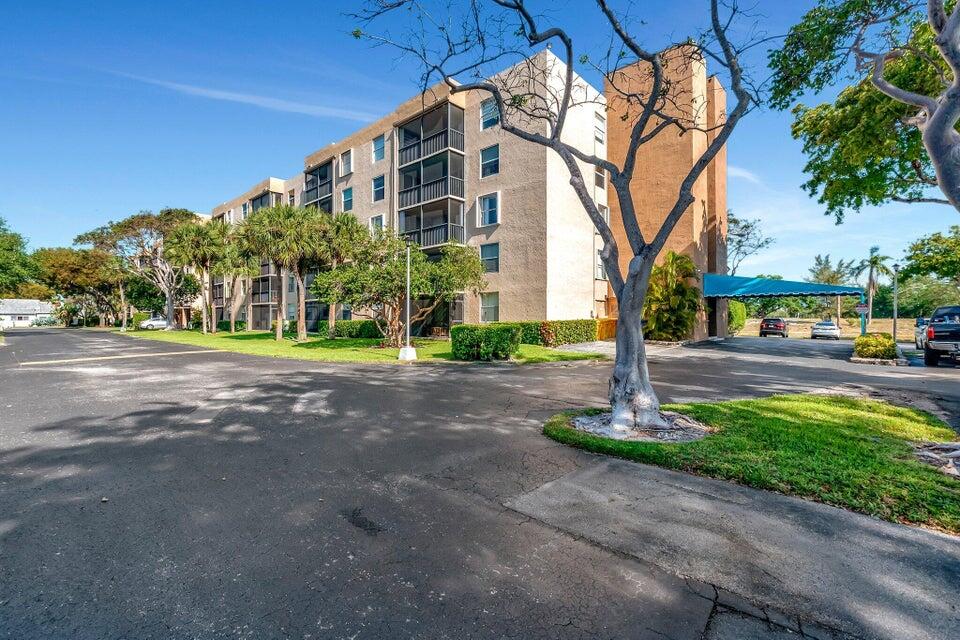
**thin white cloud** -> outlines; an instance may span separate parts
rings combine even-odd
[[[758,175],[744,168],[733,165],[728,165],[727,172],[729,177],[739,178],[758,185],[762,184],[762,181]]]
[[[353,109],[312,104],[253,94],[216,89],[117,72],[111,72],[116,75],[171,90],[180,93],[217,100],[246,104],[270,110],[294,113],[323,118],[335,118],[360,122],[370,122],[376,119],[378,115]]]

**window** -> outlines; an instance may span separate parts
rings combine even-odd
[[[340,159],[340,173],[341,177],[352,173],[352,150],[349,150],[341,154]]]
[[[243,202],[242,207],[241,216],[241,220],[246,219],[248,211],[248,204]]]
[[[606,270],[601,257],[602,249],[597,249],[596,254],[596,260],[595,279],[607,280],[607,275]]]
[[[606,205],[598,205],[599,212],[607,224],[610,222],[609,209]]]
[[[261,209],[266,208],[271,206],[271,192],[266,192],[251,200],[251,206],[253,213]],[[273,204],[278,204],[274,199]]]
[[[369,223],[370,228],[372,232],[381,231],[384,227],[384,215],[378,215],[370,218]]]
[[[274,193],[273,196],[273,206],[278,206],[283,204],[283,194],[279,193]]]
[[[598,112],[595,115],[595,141],[601,144],[605,144],[606,123],[605,116]]]
[[[499,173],[499,145],[494,145],[481,150],[481,178]]]
[[[291,207],[295,205],[295,190],[289,190],[288,193],[288,203]]]
[[[597,187],[604,188],[606,180],[604,170],[599,166],[595,168],[595,184]]]
[[[384,159],[385,155],[385,138],[382,134],[373,139],[372,144],[372,157],[373,163]]]
[[[485,272],[492,273],[499,272],[499,255],[500,257],[499,243],[492,243],[488,244],[484,244],[480,246],[480,255],[482,263],[483,263]]]
[[[294,293],[296,290],[296,280],[293,274],[288,274],[287,281],[288,279],[288,287],[287,289],[289,293]]]
[[[353,200],[352,187],[348,187],[342,191],[342,211],[347,212],[353,210]]]
[[[500,222],[499,211],[499,193],[495,193],[481,196],[478,199],[479,221],[478,226],[486,226],[496,224]]]
[[[480,293],[481,310],[480,317],[480,321],[485,323],[490,322],[495,322],[499,321],[499,296],[498,292]]]
[[[486,129],[492,127],[500,122],[500,114],[495,99],[491,98],[481,101],[481,129]]]
[[[385,196],[385,176],[383,175],[373,178],[372,182],[373,200],[375,202],[384,200]]]

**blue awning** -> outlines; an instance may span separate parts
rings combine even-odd
[[[771,297],[786,296],[862,296],[864,292],[861,288],[855,287],[809,282],[779,280],[755,277],[732,276],[708,273],[703,275],[703,296],[709,298]]]

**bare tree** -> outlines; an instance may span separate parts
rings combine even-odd
[[[609,28],[609,47],[597,63],[592,63],[585,49],[578,53],[568,32],[559,26],[543,26],[524,0],[477,0],[434,7],[420,0],[374,0],[355,16],[363,24],[353,35],[396,48],[423,65],[422,87],[424,91],[440,80],[450,93],[479,92],[491,96],[499,107],[501,129],[524,140],[553,150],[568,169],[572,188],[603,241],[601,257],[618,303],[619,317],[616,334],[616,360],[609,384],[613,428],[619,431],[669,428],[649,379],[641,321],[651,270],[675,225],[694,202],[693,188],[741,119],[757,103],[738,59],[743,50],[728,39],[728,30],[739,12],[734,4],[721,16],[718,0],[709,0],[710,26],[697,37],[659,51],[647,50],[629,30],[628,21],[604,0],[596,0],[596,8]],[[645,211],[643,216],[663,221],[652,238],[643,234],[630,187],[637,170],[638,149],[660,135],[684,135],[695,131],[708,133],[706,145],[681,182],[674,205],[665,211]],[[585,152],[565,132],[571,110],[586,102],[603,102],[573,70],[577,62],[596,68],[624,103],[631,127],[625,155],[620,163]],[[672,82],[669,66],[693,68],[707,58],[725,69],[736,105],[715,128],[706,131],[698,106],[685,107],[680,82]],[[611,228],[594,201],[585,180],[595,169],[607,173],[620,207],[628,246],[620,248]],[[403,35],[376,31],[375,22],[384,15],[402,10],[408,23]],[[639,85],[617,71],[633,63],[639,66],[645,77]],[[491,76],[492,67],[516,61],[508,72]],[[620,251],[631,252],[625,270],[620,267]],[[559,59],[543,55],[542,48],[553,46]]]

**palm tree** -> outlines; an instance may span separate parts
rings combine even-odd
[[[209,327],[211,333],[216,333],[216,323],[211,321],[213,317],[213,304],[210,280],[215,264],[224,256],[228,231],[227,224],[221,220],[209,222],[189,222],[176,227],[166,241],[165,252],[172,264],[196,268],[201,284],[202,310],[202,332],[207,333]]]
[[[243,249],[242,242],[236,229],[231,229],[228,234],[224,253],[221,259],[214,268],[214,274],[223,277],[225,285],[229,282],[229,295],[225,301],[225,307],[229,314],[230,333],[236,333],[236,317],[244,298],[242,287],[248,277],[252,277],[259,274],[259,260],[247,254]]]
[[[330,217],[325,242],[326,246],[325,255],[331,270],[346,262],[353,259],[355,251],[367,237],[367,231],[354,215],[341,212]],[[335,325],[339,304],[335,302],[329,305],[328,322],[328,338],[333,339],[335,335]]]
[[[297,297],[297,341],[307,340],[305,310],[306,306],[305,273],[311,264],[325,260],[325,238],[327,234],[328,216],[313,208],[295,207],[286,204],[257,210],[242,223],[238,232],[246,254],[271,261],[280,276],[288,269],[296,279]],[[285,311],[282,304],[277,304],[275,335],[277,341],[282,340]]]
[[[878,279],[880,275],[888,276],[892,276],[892,271],[885,263],[891,259],[889,256],[879,255],[879,246],[871,246],[868,258],[864,259],[854,268],[853,272],[856,277],[860,277],[865,271],[868,275],[867,284],[868,306],[868,324],[872,322],[872,314],[874,297],[878,288]]]

